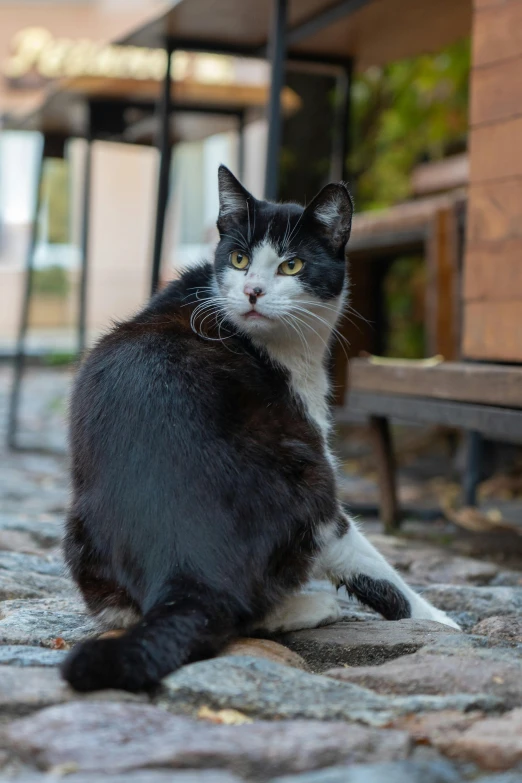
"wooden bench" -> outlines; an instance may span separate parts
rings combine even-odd
[[[481,437],[485,436],[495,440],[522,443],[522,367],[464,362],[445,362],[429,367],[411,362],[390,360],[383,364],[373,363],[371,359],[352,359],[350,363],[349,390],[343,407],[337,409],[337,422],[348,422],[362,417],[368,420],[373,437],[379,485],[381,514],[387,530],[394,530],[400,522],[400,511],[397,499],[395,461],[389,423],[390,419],[426,424],[435,424],[462,429],[468,433],[467,463],[464,487],[466,505],[474,505],[480,470]]]

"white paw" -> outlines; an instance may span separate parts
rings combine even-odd
[[[336,622],[341,618],[342,613],[336,598],[332,595],[327,593],[318,594],[303,594],[290,597],[261,623],[260,628],[271,633],[277,633],[318,627]]]
[[[422,603],[416,607],[412,607],[412,619],[422,619],[434,621],[448,626],[457,630],[462,630],[458,624],[454,621],[444,612],[438,609],[422,599],[421,598]]]

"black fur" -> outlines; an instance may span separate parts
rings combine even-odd
[[[397,587],[387,580],[376,579],[362,574],[354,577],[345,584],[348,594],[354,596],[361,602],[381,614],[387,620],[394,620],[407,619],[411,617],[411,607],[409,601]]]
[[[338,295],[345,282],[344,246],[351,217],[351,201],[343,185],[330,190],[307,211],[296,205],[276,205],[255,201],[230,174],[220,170],[221,196],[232,193],[240,207],[233,212],[222,207],[218,224],[222,236],[216,252],[215,267],[209,263],[187,272],[152,299],[138,316],[117,326],[97,344],[78,372],[73,389],[70,418],[73,496],[65,536],[65,558],[90,610],[131,609],[142,619],[122,637],[86,641],[71,652],[62,669],[64,677],[79,691],[111,687],[135,691],[151,687],[183,663],[213,654],[232,635],[245,633],[291,591],[307,580],[321,528],[337,517],[335,479],[320,435],[292,395],[286,371],[273,365],[247,337],[238,335],[226,320],[191,318],[230,255],[231,235],[240,233],[255,245],[266,233],[279,238],[293,230],[293,251],[306,257],[306,284],[324,298]],[[349,212],[335,231],[327,231],[314,212],[336,195]],[[246,193],[249,213],[241,206]]]

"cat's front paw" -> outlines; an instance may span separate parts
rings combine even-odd
[[[418,605],[412,607],[411,619],[421,619],[433,621],[450,627],[461,632],[461,627],[443,611],[438,609],[422,599],[421,599]]]

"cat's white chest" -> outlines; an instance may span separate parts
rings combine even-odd
[[[328,379],[324,369],[321,365],[316,368],[309,367],[305,370],[298,367],[294,368],[289,367],[291,378],[291,383],[294,393],[301,401],[309,417],[319,428],[326,441],[330,427],[329,411],[327,400],[329,390]]]
[[[274,359],[284,366],[290,377],[290,385],[293,393],[303,406],[307,415],[317,426],[321,432],[326,444],[330,428],[330,421],[328,401],[329,383],[326,371],[321,360],[310,362],[309,357],[305,358],[295,351],[288,351],[281,347],[270,351]]]

